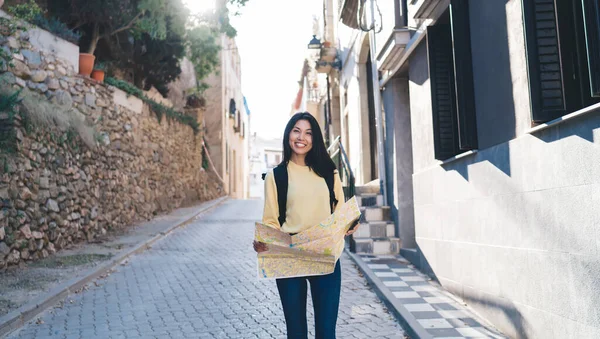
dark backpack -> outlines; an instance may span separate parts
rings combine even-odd
[[[287,193],[288,191],[288,174],[286,165],[279,165],[273,169],[274,177],[277,189],[278,202],[279,210],[279,216],[278,220],[281,226],[286,220]],[[338,201],[335,197],[334,186],[334,177],[335,173],[333,172],[324,178],[328,187],[330,199],[330,203],[331,213],[333,213],[335,207]],[[262,173],[262,179],[264,180],[267,173]]]

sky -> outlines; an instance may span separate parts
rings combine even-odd
[[[292,102],[296,95],[304,58],[307,54],[307,44],[312,39],[313,15],[322,12],[322,1],[314,0],[249,0],[245,7],[241,9],[241,16],[232,18],[232,23],[239,33],[236,39],[240,54],[242,66],[242,91],[247,100],[251,113],[250,132],[266,138],[280,138],[288,120]],[[188,5],[193,12],[212,6],[215,0],[187,0]]]

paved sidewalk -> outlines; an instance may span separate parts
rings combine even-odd
[[[9,304],[8,313],[4,312],[0,313],[0,337],[18,328],[37,315],[70,295],[80,293],[89,287],[87,285],[96,278],[110,275],[110,270],[134,254],[139,253],[147,249],[155,242],[177,228],[191,222],[199,215],[216,207],[228,198],[223,197],[192,206],[178,209],[169,214],[158,216],[149,222],[142,222],[117,232],[111,233],[102,242],[77,244],[70,248],[59,252],[55,255],[28,265],[22,268],[13,268],[0,274],[0,304]]]
[[[507,338],[490,326],[484,326],[484,321],[480,319],[463,304],[458,301],[450,294],[424,274],[419,271],[405,259],[401,256],[381,255],[382,256],[350,254],[378,292],[393,308],[411,337],[426,338]]]

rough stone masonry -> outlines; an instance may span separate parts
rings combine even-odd
[[[45,257],[78,241],[90,241],[114,229],[120,229],[191,202],[213,199],[221,195],[222,190],[218,181],[202,169],[202,133],[195,134],[191,127],[163,118],[161,123],[145,104],[119,90],[79,76],[69,63],[54,57],[52,53],[37,50],[30,45],[27,31],[17,31],[4,36],[0,31],[0,48],[13,54],[12,65],[0,69],[0,80],[12,90],[22,89],[28,93],[29,107],[22,107],[16,116],[0,115],[1,131],[9,130],[8,136],[13,136],[14,152],[0,152],[0,268]],[[196,110],[188,113],[200,116],[203,112]]]

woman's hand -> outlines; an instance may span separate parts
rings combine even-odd
[[[345,236],[349,236],[356,232],[358,228],[359,228],[361,224],[358,221],[355,227],[350,229],[350,230],[346,232]]]
[[[255,240],[254,242],[253,240],[253,247],[256,252],[259,253],[263,252],[268,251],[268,247],[266,243],[259,242]]]

